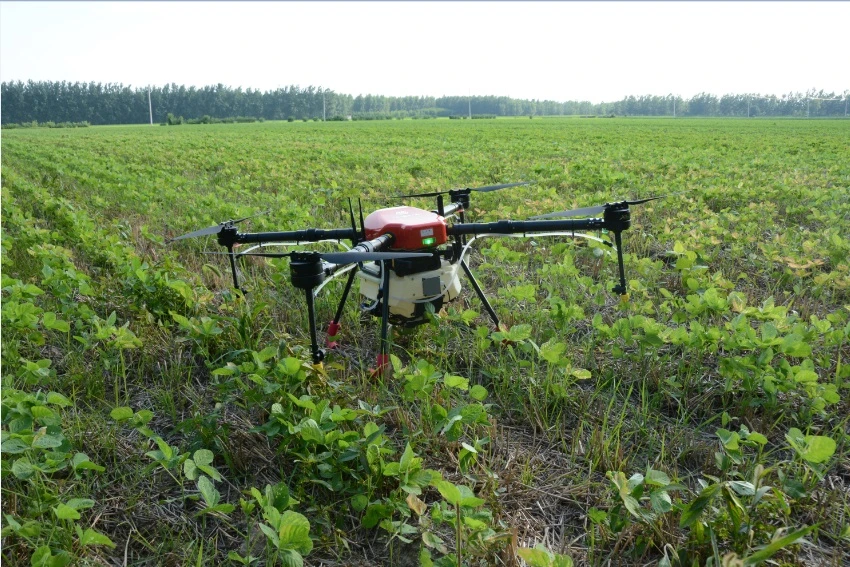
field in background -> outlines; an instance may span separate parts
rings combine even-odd
[[[450,564],[497,564],[563,565],[567,554],[578,564],[698,564],[733,553],[754,563],[773,554],[789,565],[841,565],[850,560],[850,471],[848,437],[850,366],[850,123],[839,121],[579,119],[504,119],[318,123],[279,123],[4,131],[2,137],[3,559],[11,564],[136,564],[258,564]],[[319,370],[311,368],[302,296],[290,287],[286,260],[245,264],[247,297],[232,294],[228,270],[213,240],[165,244],[167,237],[267,210],[239,227],[252,231],[347,227],[347,197],[361,197],[365,212],[399,204],[392,194],[525,180],[536,184],[472,197],[473,220],[521,219],[551,211],[660,194],[675,195],[633,209],[632,228],[624,234],[630,302],[610,294],[617,265],[607,248],[563,239],[487,238],[476,245],[471,265],[510,332],[495,334],[470,288],[416,333],[395,333],[393,376],[371,379],[367,369],[374,361],[377,321],[361,317],[350,299],[340,337],[344,346]],[[343,284],[334,281],[318,297],[319,321],[330,320]],[[430,199],[405,203],[430,208]]]

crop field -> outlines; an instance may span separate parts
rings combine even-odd
[[[850,565],[850,122],[844,120],[534,119],[313,122],[4,130],[2,136],[2,562],[9,565],[420,565],[424,566],[719,565]],[[392,199],[396,194],[525,181],[535,184],[472,195],[472,221],[515,219],[629,198],[669,195],[632,208],[632,227],[623,233],[628,300],[610,292],[617,279],[616,254],[594,241],[561,237],[483,238],[474,244],[469,263],[506,328],[496,331],[466,279],[460,296],[415,330],[394,329],[391,373],[372,377],[380,325],[349,298],[335,349],[320,368],[312,366],[304,294],[290,285],[287,259],[251,258],[240,265],[247,295],[233,290],[227,259],[213,237],[167,243],[170,238],[223,221],[261,213],[238,226],[248,232],[348,227],[348,198],[362,199],[364,213],[402,203],[432,209],[434,199]],[[321,332],[334,314],[345,277],[322,288],[316,300]],[[333,242],[300,247],[336,252]]]

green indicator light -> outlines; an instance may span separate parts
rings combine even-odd
[[[422,241],[423,246],[430,246],[434,245],[436,241],[436,237],[431,237],[427,238],[424,238]]]

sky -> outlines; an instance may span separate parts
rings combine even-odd
[[[121,83],[130,87],[171,84],[201,87],[218,84],[266,91],[291,85],[323,87],[341,93],[403,96],[492,95],[545,100],[615,101],[629,95],[677,95],[688,98],[700,92],[782,94],[816,89],[841,93],[850,88],[850,57],[847,28],[850,17],[850,2],[328,2],[8,2],[0,0],[0,80]]]

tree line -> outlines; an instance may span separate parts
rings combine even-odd
[[[0,120],[3,124],[36,122],[75,123],[87,122],[94,125],[148,123],[151,109],[155,123],[165,123],[168,115],[190,118],[211,117],[250,117],[266,120],[341,118],[350,116],[395,118],[482,115],[509,116],[608,115],[637,116],[710,116],[743,117],[751,116],[830,117],[846,116],[849,91],[838,94],[821,90],[773,96],[754,94],[730,94],[719,96],[703,92],[688,99],[675,96],[629,96],[619,101],[593,104],[588,101],[525,100],[502,96],[416,96],[350,95],[319,87],[289,86],[266,91],[228,87],[222,84],[199,87],[172,84],[148,88],[90,82],[15,81],[0,83]]]

